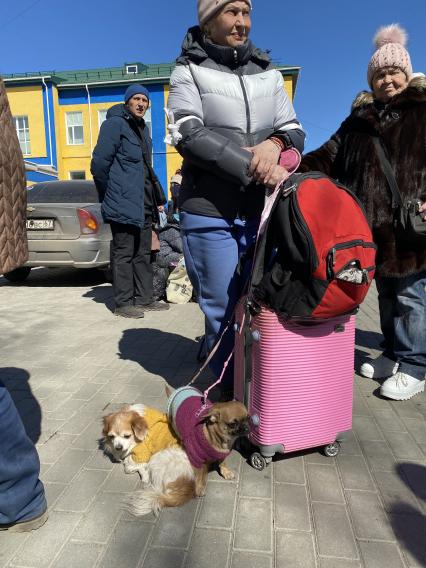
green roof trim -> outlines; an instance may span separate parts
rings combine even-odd
[[[91,84],[112,83],[123,84],[136,81],[143,82],[157,82],[167,83],[174,68],[175,63],[144,64],[136,61],[136,63],[126,63],[121,67],[115,67],[92,69],[61,71],[29,72],[27,73],[5,74],[2,78],[8,82],[15,82],[37,80],[43,78],[48,78],[60,88],[77,85]],[[284,65],[274,62],[275,67],[285,74],[298,75],[301,68]],[[127,73],[125,68],[129,65],[137,65],[139,73]]]

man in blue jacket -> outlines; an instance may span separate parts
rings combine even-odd
[[[124,97],[125,103],[115,105],[109,109],[106,120],[101,127],[97,144],[94,150],[91,165],[91,171],[102,200],[102,214],[105,221],[110,223],[112,232],[111,261],[112,266],[116,315],[131,318],[142,318],[145,311],[169,309],[167,304],[153,301],[153,276],[151,247],[152,225],[158,223],[158,216],[166,201],[162,187],[152,167],[152,141],[147,127],[143,118],[149,106],[149,91],[141,85],[132,85],[127,88]]]

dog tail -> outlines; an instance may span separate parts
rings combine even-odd
[[[146,490],[139,491],[135,493],[125,502],[126,508],[130,513],[136,516],[142,516],[148,514],[152,511],[156,516],[165,507],[174,507],[181,506],[195,497],[195,484],[194,480],[184,476],[181,476],[166,486],[166,489],[164,493],[154,491]]]

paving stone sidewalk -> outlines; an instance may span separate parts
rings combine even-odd
[[[230,459],[238,478],[227,483],[214,472],[210,474],[206,496],[178,509],[167,509],[158,517],[131,518],[122,508],[123,497],[138,486],[137,476],[125,475],[120,464],[112,464],[98,448],[102,415],[125,403],[139,402],[165,409],[164,380],[177,387],[186,382],[196,368],[197,338],[202,332],[202,319],[197,305],[174,306],[167,312],[148,313],[144,320],[127,320],[111,315],[111,286],[92,273],[40,269],[33,272],[25,285],[11,286],[0,276],[0,377],[11,391],[27,429],[38,448],[50,511],[49,521],[43,528],[30,534],[0,534],[0,567],[127,568],[390,568],[426,567],[426,395],[420,395],[407,402],[392,402],[379,397],[377,382],[356,376],[353,431],[336,458],[326,458],[318,450],[279,459],[262,472],[255,471],[234,451]],[[356,355],[357,366],[368,355],[377,356],[380,339],[376,296],[373,289],[358,316]]]

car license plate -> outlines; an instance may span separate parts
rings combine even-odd
[[[26,224],[26,228],[29,230],[53,230],[54,228],[54,220],[52,219],[27,219]]]

